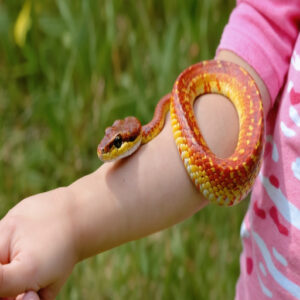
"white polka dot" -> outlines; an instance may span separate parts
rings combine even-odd
[[[241,238],[248,238],[250,235],[249,231],[247,229],[244,221],[243,221],[241,226],[240,233]]]
[[[296,132],[292,129],[291,129],[288,127],[287,126],[283,121],[281,121],[280,126],[282,131],[285,136],[289,138],[295,136],[296,134]]]
[[[263,293],[269,298],[272,298],[272,293],[264,284],[261,279],[259,275],[258,276],[258,280]]]
[[[295,52],[297,51],[294,51],[291,59],[291,63],[294,68],[296,71],[300,71],[300,56]]]
[[[289,94],[292,89],[294,85],[292,81],[290,80],[288,83],[287,90]]]
[[[293,105],[291,105],[289,111],[289,115],[291,119],[295,124],[296,126],[300,127],[300,117],[296,109]]]
[[[274,162],[278,162],[279,158],[279,155],[277,147],[274,141],[273,143],[272,154],[272,158]]]
[[[293,162],[292,163],[291,168],[295,177],[299,180],[300,180],[300,157],[299,157]]]
[[[286,266],[288,265],[287,261],[283,256],[283,255],[279,253],[276,249],[277,248],[272,247],[272,251],[274,256],[282,265]]]
[[[259,262],[259,267],[261,271],[264,276],[267,276],[267,273],[264,266],[262,262]]]

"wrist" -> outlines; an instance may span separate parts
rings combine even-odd
[[[89,215],[89,210],[93,204],[94,201],[92,201],[93,197],[89,192],[92,192],[89,190],[84,190],[82,187],[82,181],[86,181],[87,177],[92,175],[88,175],[84,177],[79,179],[66,188],[69,196],[71,200],[70,204],[69,215],[70,222],[72,230],[71,234],[71,238],[73,242],[74,251],[76,256],[77,262],[79,262],[88,257],[97,253],[89,253],[88,250],[92,246],[90,245],[91,241],[87,238],[91,235],[90,234],[88,229],[91,225],[92,220],[92,216],[88,217]],[[94,208],[95,211],[97,208]]]
[[[108,174],[113,167],[113,164],[105,164],[94,172],[77,180],[67,188],[72,200],[70,212],[71,220],[73,231],[72,235],[75,252],[79,261],[107,250],[127,241],[127,235],[125,234],[126,222],[124,215],[124,209],[120,204],[118,200],[115,196],[107,182]]]
[[[59,202],[56,207],[60,207],[59,210],[61,212],[59,217],[64,219],[63,224],[65,224],[66,232],[65,239],[65,243],[69,249],[68,255],[72,255],[74,258],[74,263],[77,263],[79,260],[78,244],[76,234],[77,226],[76,228],[76,223],[74,219],[74,214],[75,208],[74,210],[75,198],[71,188],[69,187],[61,187],[56,189],[49,192],[54,194],[54,199],[57,199]],[[56,205],[54,201],[52,205]]]
[[[73,248],[75,254],[76,260],[76,262],[79,262],[85,258],[84,251],[84,247],[87,243],[83,241],[82,236],[83,232],[82,223],[80,219],[80,211],[84,212],[83,211],[81,207],[81,203],[83,202],[85,197],[82,195],[79,197],[78,193],[75,191],[74,187],[74,183],[67,187],[66,186],[67,193],[68,195],[71,200],[69,203],[69,207],[68,214],[69,219],[71,228],[71,237]]]

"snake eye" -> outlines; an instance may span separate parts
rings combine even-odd
[[[119,135],[118,134],[115,138],[113,143],[116,148],[120,148],[122,144],[122,137]]]

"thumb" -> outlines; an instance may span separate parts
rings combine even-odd
[[[36,273],[35,269],[32,265],[23,263],[16,259],[11,262],[11,263],[3,265],[0,264],[0,297],[8,297],[17,296],[25,291],[30,289],[34,290],[34,284],[33,279]],[[35,288],[38,289],[38,285]]]

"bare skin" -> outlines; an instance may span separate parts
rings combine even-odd
[[[0,297],[10,297],[19,300],[33,300],[38,299],[51,300],[55,298],[76,263],[88,257],[112,248],[129,241],[140,238],[178,223],[192,215],[209,203],[196,189],[189,178],[180,159],[172,136],[169,117],[163,130],[153,141],[144,146],[133,156],[116,163],[106,163],[93,173],[82,178],[65,188],[61,188],[27,198],[11,209],[0,222],[0,284]],[[208,145],[218,156],[225,157],[233,153],[237,142],[239,127],[237,114],[232,104],[224,97],[217,95],[206,95],[196,102],[194,108],[200,128]],[[227,51],[220,51],[218,58],[238,63],[246,68],[252,75],[257,83],[263,98],[265,111],[268,111],[270,101],[266,87],[255,71],[236,55]]]

